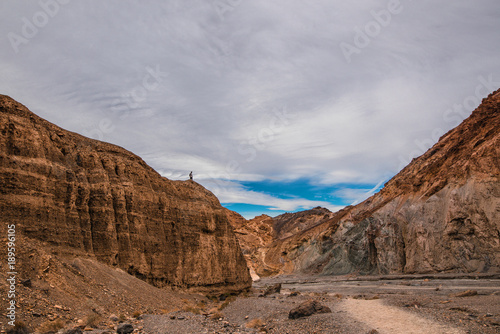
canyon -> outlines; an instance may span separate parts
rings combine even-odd
[[[423,155],[417,158],[384,185],[383,189],[360,204],[334,212],[322,207],[273,217],[262,215],[249,220],[223,207],[212,193],[194,181],[173,181],[161,176],[139,157],[121,147],[91,139],[63,129],[39,117],[8,96],[0,95],[0,201],[2,245],[6,245],[7,227],[15,226],[18,266],[19,317],[38,329],[62,319],[67,329],[84,328],[91,334],[90,320],[98,318],[94,327],[118,328],[113,312],[135,325],[141,334],[164,330],[186,333],[211,329],[255,332],[261,328],[277,333],[286,330],[306,333],[324,327],[346,334],[387,326],[389,321],[378,321],[382,312],[410,317],[399,309],[408,305],[408,297],[417,306],[427,303],[415,321],[430,317],[436,310],[442,313],[435,321],[427,322],[427,327],[455,329],[455,324],[493,334],[498,326],[497,280],[500,271],[500,90],[489,95],[464,123],[447,133]],[[334,311],[334,315],[316,315],[304,321],[305,327],[299,330],[286,316],[297,301],[306,302],[312,298],[321,300]],[[458,297],[467,287],[479,290],[467,302]],[[277,283],[283,291],[265,297],[265,290]],[[471,302],[474,308],[467,317],[459,313]],[[7,289],[6,273],[2,271],[0,287]]]

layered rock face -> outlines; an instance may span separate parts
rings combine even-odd
[[[120,267],[130,273],[157,286],[174,286],[184,288],[203,288],[227,290],[240,290],[250,287],[251,281],[246,263],[225,212],[214,195],[195,182],[171,181],[162,177],[137,156],[117,146],[87,138],[60,128],[38,117],[21,104],[6,96],[0,96],[0,208],[2,224],[15,224],[19,233],[48,243],[56,247],[57,252],[73,255],[91,256],[107,264]]]
[[[280,267],[280,273],[345,274],[349,273],[372,274],[452,272],[500,272],[500,90],[489,96],[463,123],[443,136],[428,152],[413,161],[385,185],[381,191],[357,206],[346,208],[320,224],[283,239],[277,239],[269,246],[265,256],[266,263]]]
[[[274,239],[273,219],[266,215],[262,215],[250,220],[247,220],[238,214],[229,210],[226,211],[246,260],[253,280],[256,280],[262,277],[274,275],[279,273],[279,269],[269,265],[265,262],[265,257],[267,249],[267,245],[271,244]]]
[[[317,207],[312,209],[294,213],[286,213],[273,218],[274,237],[277,239],[285,239],[296,234],[310,229],[325,222],[330,220],[334,215],[332,212],[325,208]]]
[[[237,213],[227,210],[227,214],[235,232],[254,279],[275,275],[280,273],[284,263],[281,261],[277,263],[266,261],[266,257],[270,248],[276,240],[283,240],[298,233],[308,230],[329,220],[335,215],[326,208],[317,207],[313,209],[295,213],[286,213],[273,218],[266,215],[261,215],[250,220],[246,220]]]

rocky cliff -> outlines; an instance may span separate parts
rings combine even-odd
[[[273,220],[270,216],[262,215],[250,220],[247,220],[233,211],[227,210],[227,214],[230,222],[233,227],[251,274],[253,281],[257,280],[262,277],[274,275],[279,273],[279,268],[267,265],[264,259],[267,249],[267,245],[271,244],[274,239]]]
[[[332,218],[335,215],[326,208],[317,207],[313,209],[295,213],[286,213],[273,218],[267,215],[258,216],[250,220],[246,220],[241,216],[233,211],[227,210],[228,219],[233,227],[254,280],[263,277],[272,276],[280,273],[283,265],[282,260],[278,263],[268,263],[266,260],[266,255],[270,248],[276,240],[283,240],[294,235],[313,228]]]
[[[119,267],[131,274],[157,286],[230,290],[241,290],[249,287],[251,282],[247,266],[224,210],[215,196],[193,181],[171,181],[162,177],[137,156],[117,146],[87,138],[60,128],[38,117],[21,104],[6,96],[0,96],[0,208],[2,224],[16,224],[17,231],[27,237],[37,239],[54,246],[56,252],[78,256],[91,256],[106,264]]]
[[[350,273],[373,274],[450,272],[500,272],[500,90],[489,96],[463,123],[443,136],[438,143],[421,156],[417,158],[387,183],[381,191],[355,207],[348,207],[317,225],[282,239],[276,239],[267,247],[265,262],[280,269],[279,273],[345,274]]]

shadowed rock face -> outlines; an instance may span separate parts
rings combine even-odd
[[[229,210],[226,211],[229,220],[233,227],[242,249],[248,265],[255,280],[261,277],[265,277],[279,274],[283,265],[282,261],[278,265],[266,262],[266,254],[275,240],[280,240],[285,239],[298,233],[312,228],[332,218],[335,214],[324,208],[318,207],[310,210],[294,213],[286,213],[273,218],[267,215],[263,215],[247,220],[238,214]]]
[[[236,235],[250,271],[253,280],[257,280],[262,276],[270,276],[279,273],[279,269],[267,265],[264,260],[266,250],[266,246],[272,243],[274,231],[272,225],[273,219],[266,215],[262,215],[250,220],[247,220],[237,213],[226,209],[226,213]]]
[[[267,246],[263,262],[278,269],[278,273],[339,274],[357,273],[365,274],[456,272],[500,272],[500,90],[489,96],[463,123],[443,136],[428,152],[413,161],[385,185],[381,191],[355,207],[347,207],[317,225],[282,239],[276,239]],[[291,220],[285,224],[296,224]]]
[[[9,97],[0,95],[0,208],[2,224],[15,223],[18,231],[28,237],[44,241],[55,246],[58,252],[73,255],[90,255],[107,264],[119,267],[134,275],[158,286],[175,286],[185,288],[204,288],[227,291],[248,288],[251,282],[247,266],[224,210],[214,195],[195,182],[171,181],[162,177],[137,156],[117,146],[87,138],[60,128],[40,118]]]

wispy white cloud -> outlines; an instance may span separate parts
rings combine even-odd
[[[208,188],[213,190],[214,194],[218,197],[221,202],[230,204],[233,203],[242,203],[267,207],[271,210],[292,212],[291,211],[303,210],[318,206],[326,207],[332,211],[337,211],[345,206],[334,205],[325,201],[315,201],[297,197],[298,198],[281,198],[268,194],[251,190],[236,182],[210,179],[202,179],[199,182]]]
[[[54,0],[25,2],[5,1],[0,3],[0,92],[16,98],[42,117],[71,130],[120,145],[143,157],[153,167],[172,178],[184,178],[191,169],[200,177],[237,181],[310,179],[321,184],[350,183],[376,184],[397,172],[414,152],[421,152],[420,143],[433,141],[433,130],[446,131],[455,125],[443,116],[446,110],[475,92],[479,76],[493,75],[496,82],[500,81],[500,44],[493,42],[498,39],[500,8],[495,0],[439,2],[401,0],[402,10],[347,63],[340,47],[341,42],[354,43],[356,27],[363,28],[374,19],[372,12],[387,9],[387,3],[371,0],[353,2],[320,0],[313,3],[296,0],[278,0],[230,1],[232,8],[222,13],[209,1],[196,0],[140,3],[128,0],[72,1],[64,5]],[[289,208],[316,204],[271,198],[249,192],[241,193],[230,186],[221,201],[243,200],[258,203],[270,200],[275,208]],[[276,123],[276,110],[287,110],[286,122]],[[50,14],[42,3],[59,4],[57,12]],[[157,69],[161,74],[156,86],[149,69]],[[13,48],[12,33],[25,40]],[[33,22],[45,14],[47,22]],[[36,32],[26,34],[34,23]]]

